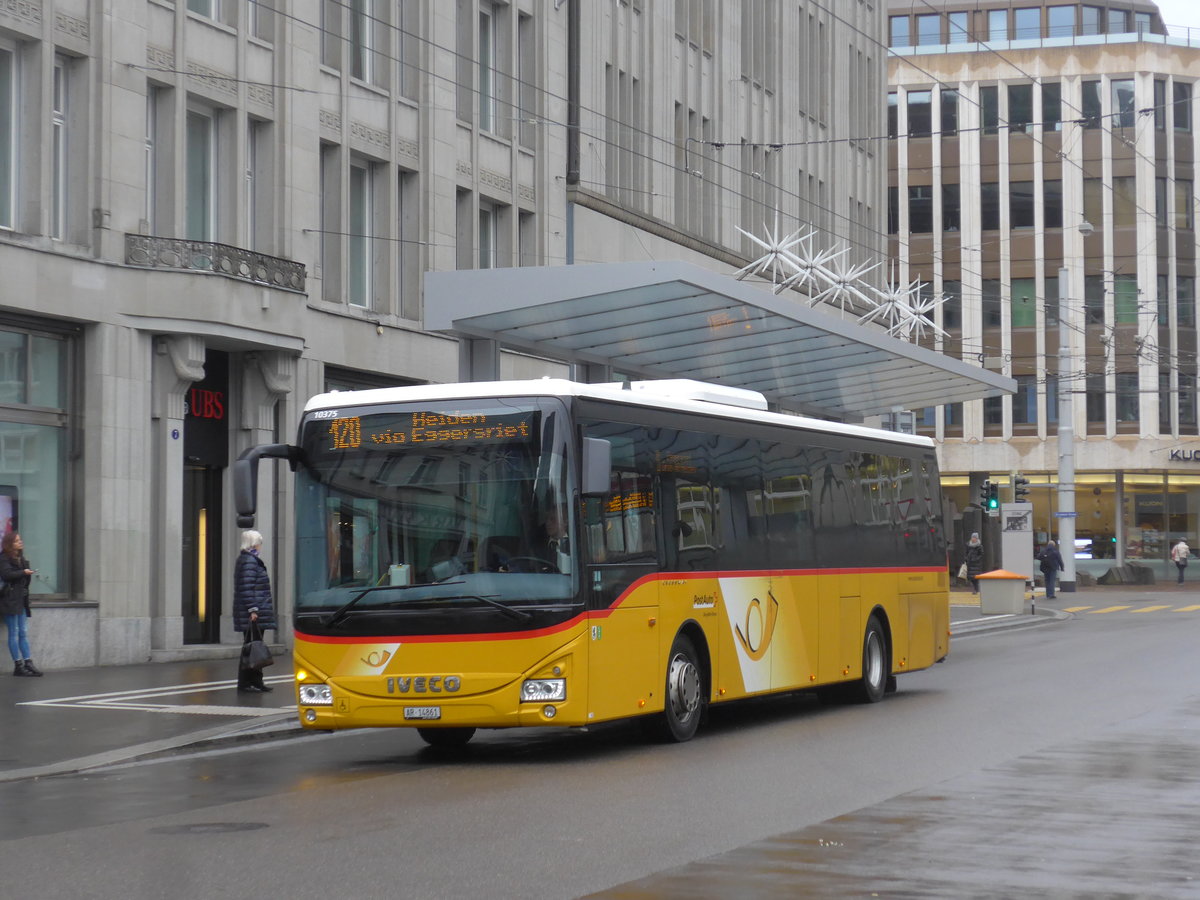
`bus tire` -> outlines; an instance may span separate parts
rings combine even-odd
[[[863,642],[862,675],[861,679],[853,685],[853,697],[858,703],[873,703],[881,701],[885,694],[890,673],[886,637],[882,624],[876,616],[872,615],[868,620]]]
[[[675,637],[667,662],[663,711],[657,722],[656,735],[665,741],[682,742],[690,740],[696,733],[704,713],[704,676],[699,658],[692,641],[687,635],[680,633]]]
[[[420,737],[430,746],[436,748],[456,748],[464,746],[469,742],[475,733],[476,729],[472,727],[428,728],[416,728]]]

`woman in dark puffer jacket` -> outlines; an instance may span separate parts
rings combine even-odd
[[[277,628],[272,599],[269,575],[266,567],[259,555],[263,540],[262,535],[256,531],[244,531],[242,537],[242,548],[235,565],[233,618],[235,631],[244,633],[244,645],[254,640],[262,640],[264,630]],[[264,684],[262,670],[247,668],[243,663],[244,653],[239,659],[238,690],[244,692],[270,692],[272,688]]]

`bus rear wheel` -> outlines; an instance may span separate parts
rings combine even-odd
[[[472,727],[453,727],[451,728],[417,728],[418,735],[430,746],[437,748],[453,748],[465,746],[471,739],[475,733],[476,729]]]
[[[704,679],[697,652],[690,638],[680,633],[675,639],[668,657],[665,686],[664,709],[656,724],[657,736],[667,741],[682,742],[690,740],[696,733],[703,715],[704,703],[703,689]]]
[[[885,632],[878,618],[872,615],[868,620],[863,643],[862,672],[861,680],[854,684],[852,697],[858,702],[872,703],[881,701],[886,693],[890,672]]]

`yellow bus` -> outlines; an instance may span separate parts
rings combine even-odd
[[[593,385],[544,378],[537,381],[422,386],[321,394],[307,402],[296,445],[265,445],[245,451],[234,469],[240,527],[253,525],[259,459],[285,457],[296,471],[294,655],[300,722],[312,730],[408,725],[435,747],[466,743],[479,728],[588,725],[637,716],[667,740],[690,740],[710,705],[803,688],[874,703],[895,687],[895,675],[931,666],[949,651],[948,572],[943,511],[934,446],[925,438],[771,412],[758,393],[684,380]]]

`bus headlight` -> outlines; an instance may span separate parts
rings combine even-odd
[[[299,689],[299,703],[303,706],[332,706],[332,693],[329,686],[325,684],[300,684]]]
[[[534,702],[557,701],[565,700],[566,694],[566,679],[558,678],[556,679],[532,679],[524,681],[521,688],[521,702]]]

